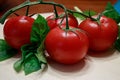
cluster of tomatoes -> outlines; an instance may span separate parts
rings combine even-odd
[[[63,17],[57,18],[56,19],[54,14],[49,16],[46,18],[48,25],[50,28],[50,30],[46,37],[45,42],[45,47],[50,57],[54,60],[60,63],[67,64],[71,64],[79,62],[80,60],[84,58],[88,51],[88,50],[95,51],[104,51],[109,49],[114,43],[117,38],[118,31],[118,27],[116,22],[112,19],[104,16],[101,16],[99,20],[97,21],[92,20],[91,18],[87,18],[84,20],[83,20],[79,25],[77,20],[72,14],[68,14],[68,19],[69,29],[66,29],[66,16],[63,14],[65,13],[60,13],[57,15],[63,15]],[[34,21],[34,19],[30,17],[26,16],[17,16],[19,17],[14,17],[9,19],[5,24],[4,29],[4,37],[7,43],[12,47],[16,49],[20,50],[20,47],[25,44],[30,43],[30,37],[32,25]]]

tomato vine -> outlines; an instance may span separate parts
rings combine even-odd
[[[44,48],[44,44],[43,46],[45,38],[49,30],[49,28],[46,21],[43,17],[39,15],[37,19],[35,21],[32,27],[33,30],[32,31],[31,42],[35,44],[30,44],[24,45],[22,46],[21,51],[23,51],[22,56],[22,58],[14,64],[14,69],[18,72],[20,71],[23,65],[24,65],[25,74],[28,74],[35,71],[40,69],[42,64],[46,64],[47,62],[43,54]],[[90,18],[93,21],[97,21],[95,22],[99,23],[99,19],[101,18],[101,15],[98,16],[98,18],[92,18],[89,10],[89,14],[87,15],[83,13],[76,11],[68,9],[63,5],[58,3],[46,1],[40,0],[35,1],[31,2],[30,0],[26,0],[26,1],[19,5],[13,8],[12,8],[5,13],[0,19],[0,23],[3,24],[8,16],[13,13],[14,14],[18,16],[20,16],[14,12],[22,8],[27,7],[26,12],[26,14],[24,15],[28,16],[29,12],[29,7],[33,5],[45,4],[46,5],[53,5],[54,9],[55,18],[60,18],[61,16],[60,17],[57,11],[56,7],[59,7],[63,9],[65,15],[61,17],[65,17],[66,22],[65,26],[61,25],[62,26],[66,29],[59,28],[55,30],[57,30],[62,32],[60,33],[65,33],[68,38],[67,34],[72,34],[70,33],[77,35],[78,41],[79,42],[80,37],[82,34],[85,38],[85,40],[82,40],[84,41],[86,40],[87,42],[87,43],[83,45],[86,47],[85,52],[86,53],[87,53],[88,45],[88,44],[87,36],[82,32],[77,29],[75,29],[69,26],[69,24],[68,17],[69,17],[68,13],[75,14],[73,13],[81,15],[86,18]],[[7,59],[5,58],[9,58],[13,56],[14,56],[15,52],[14,54],[14,51],[12,55],[8,55],[8,50],[9,51],[14,50],[13,48],[8,48],[11,46],[8,46],[6,42],[3,40],[1,40],[1,44],[6,47],[6,50],[4,48],[3,51],[7,51],[7,53],[4,54],[8,56],[6,57],[4,57],[0,59],[0,61]],[[74,45],[74,43],[72,42],[76,42],[77,41],[72,41],[71,43],[73,43],[73,52],[74,54],[74,51],[79,51],[75,53],[80,53],[80,51],[83,51],[79,49],[79,45],[77,46],[78,50],[76,50],[75,46],[78,44]],[[83,56],[79,59],[78,55],[77,57],[78,57],[77,61],[78,60],[82,59],[84,56]],[[69,61],[65,58],[63,58],[67,61],[65,63],[66,63],[70,64],[68,63]],[[67,38],[65,37],[61,35],[59,35],[59,36],[60,37]],[[33,65],[31,66],[27,66],[27,64]],[[119,46],[120,46],[119,43],[115,43]],[[56,32],[57,31],[55,31],[50,34],[52,34]],[[58,35],[56,36],[55,36],[51,35],[54,37],[58,37],[58,36]],[[0,56],[5,56],[2,54],[0,54]],[[62,23],[63,19],[62,19],[60,23]],[[39,45],[36,45],[36,43],[39,43]],[[76,62],[76,60],[74,61],[72,62],[74,63]],[[52,45],[48,45],[49,46],[53,46],[53,43]],[[41,20],[41,22],[37,22],[40,20]],[[67,49],[66,47],[63,49]],[[63,62],[60,63],[64,63],[64,60]],[[105,14],[105,13],[106,12],[102,13]],[[43,26],[42,28],[40,27]],[[69,38],[68,41],[69,43]],[[57,45],[57,40],[56,43]],[[69,50],[68,53],[70,52]],[[31,63],[36,63],[34,64]],[[35,65],[35,69],[34,66],[34,65]],[[30,16],[32,16],[31,14]],[[45,44],[47,45],[47,43]],[[82,44],[81,42],[80,44]],[[109,10],[108,11],[109,13]],[[36,27],[37,26],[39,27]],[[38,29],[39,28],[41,29]],[[54,44],[54,41],[53,42]],[[63,43],[64,45],[64,42]],[[55,48],[56,50],[56,47]],[[63,52],[64,54],[64,51]],[[41,54],[38,54],[39,53]]]
[[[41,0],[39,0],[31,2],[30,0],[26,0],[26,1],[19,5],[13,8],[12,8],[5,13],[0,19],[0,23],[3,24],[6,19],[9,15],[22,8],[27,7],[28,7],[26,13],[27,16],[28,14],[29,6],[41,4],[45,4],[52,5],[54,6],[54,10],[56,17],[58,17],[57,10],[56,11],[56,6],[57,6],[63,9],[65,13],[66,19],[66,29],[69,29],[68,20],[68,13],[67,12],[80,14],[81,15],[87,18],[90,16],[88,16],[80,12],[75,11],[68,9],[63,5],[58,3],[45,1]],[[91,19],[94,20],[96,20],[94,18],[90,17]]]

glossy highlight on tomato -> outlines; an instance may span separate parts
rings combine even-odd
[[[25,44],[30,43],[30,38],[32,27],[32,25],[34,21],[34,19],[30,17],[26,16],[16,16],[18,17],[13,17],[8,19],[4,26],[3,32],[4,36],[4,38],[9,45],[14,48],[20,50],[21,46]]]
[[[85,57],[86,53],[87,55],[88,47],[89,43],[87,35],[84,33],[85,32],[77,29],[73,31],[70,30],[66,31],[58,27],[57,27],[53,29],[48,33],[48,34],[45,40],[45,47],[47,51],[51,58],[57,62],[64,64],[73,64],[78,62]],[[64,25],[61,26],[62,28],[66,26]]]
[[[103,15],[100,19],[99,23],[90,19],[91,18],[88,18],[80,23],[79,28],[85,31],[86,31],[87,34],[89,38],[89,49],[93,51],[105,51],[112,47],[114,43],[117,38],[118,30],[118,26],[116,22],[112,19],[104,16]]]
[[[50,28],[51,29],[55,28],[55,27],[59,26],[60,23],[63,25],[66,25],[66,20],[65,13],[61,12],[58,13],[58,14],[60,18],[55,18],[55,14],[53,14],[51,15],[46,18],[48,25]],[[69,25],[74,27],[78,27],[78,21],[77,20],[72,14],[68,14],[68,21]],[[62,19],[63,19],[64,20],[62,20]],[[62,21],[62,24],[61,22]]]

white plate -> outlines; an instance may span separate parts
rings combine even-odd
[[[13,68],[13,64],[19,59],[17,58],[12,58],[2,62],[0,62],[0,80],[120,80],[120,53],[117,51],[113,49],[112,49],[107,52],[91,54],[86,56],[86,59],[83,60],[77,64],[73,65],[62,65],[54,62],[50,60],[49,59],[48,67],[45,71],[41,72],[40,70],[29,75],[25,76],[23,71],[19,73],[16,73]],[[2,29],[3,25],[0,25],[0,38],[3,38]],[[44,13],[46,14],[41,14],[45,17],[46,17],[51,13]]]

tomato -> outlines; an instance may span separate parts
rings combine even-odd
[[[68,64],[73,64],[78,62],[83,58],[84,58],[88,50],[88,44],[89,44],[87,35],[84,33],[85,32],[77,29],[73,31],[70,30],[66,31],[62,29],[61,29],[58,27],[57,27],[51,30],[50,31],[46,37],[45,42],[45,46],[46,50],[50,56],[50,58],[54,60],[59,63]],[[62,25],[62,27],[65,27],[65,25]]]
[[[48,25],[50,27],[50,29],[52,29],[59,25],[60,23],[64,25],[66,24],[66,18],[65,18],[65,14],[61,12],[61,13],[58,13],[59,16],[61,17],[61,16],[64,16],[62,18],[55,18],[55,14],[53,14],[49,16],[46,18]],[[68,21],[70,26],[73,26],[73,27],[78,27],[78,22],[77,19],[72,14],[68,14]],[[62,23],[61,23],[61,20],[63,19]],[[63,18],[64,18],[64,19]]]
[[[100,19],[99,23],[90,19],[91,18],[88,18],[80,23],[79,28],[87,32],[87,34],[89,38],[89,49],[93,51],[105,51],[109,49],[114,43],[117,37],[118,31],[118,27],[116,23],[113,19],[103,16],[100,18]]]
[[[20,16],[16,17],[13,17],[7,20],[7,21],[4,26],[3,33],[4,31],[3,35],[4,33],[4,38],[9,45],[14,48],[19,50],[20,49],[22,45],[29,43],[30,43],[30,36],[32,28],[32,25],[34,21],[34,19],[30,17],[26,16]]]

